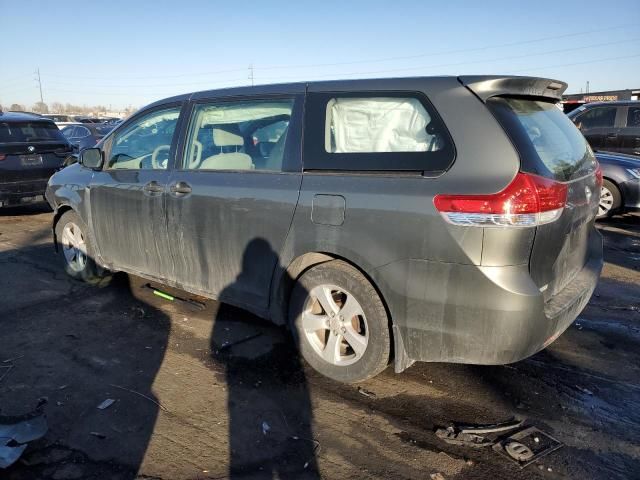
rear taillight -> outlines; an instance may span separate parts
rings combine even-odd
[[[540,176],[519,172],[511,183],[503,190],[495,194],[481,195],[451,195],[439,194],[434,197],[434,203],[435,207],[449,223],[458,225],[488,227],[530,227],[552,222],[559,218],[565,206],[567,197],[567,185]]]
[[[6,155],[4,154],[0,154],[0,161],[4,160],[6,157]]]
[[[603,184],[603,172],[599,162],[595,171],[596,181],[596,185],[599,191]]]

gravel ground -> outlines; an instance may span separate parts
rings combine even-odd
[[[155,297],[138,277],[116,276],[108,287],[90,287],[67,278],[52,248],[50,234],[51,214],[42,205],[0,210],[0,367],[0,390],[0,415],[18,415],[31,411],[40,403],[47,415],[50,429],[44,438],[31,443],[19,462],[0,474],[6,479],[166,479],[233,478],[528,479],[539,478],[640,479],[640,216],[627,215],[599,225],[605,239],[606,265],[594,298],[575,324],[545,351],[514,365],[485,367],[447,364],[417,364],[398,376],[390,369],[360,386],[346,386],[324,379],[304,365],[285,332],[243,311],[208,300],[202,312]],[[518,417],[559,439],[565,446],[523,469],[488,448],[475,449],[442,443],[433,431],[452,422],[491,423]],[[96,407],[107,398],[116,401],[103,411]]]

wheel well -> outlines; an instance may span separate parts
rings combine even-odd
[[[613,179],[609,177],[603,176],[603,180],[606,180],[613,184],[616,188],[621,200],[621,204],[624,205],[624,200],[623,193],[618,184],[618,182]]]
[[[377,285],[369,275],[356,264],[346,258],[332,253],[322,252],[309,252],[299,256],[293,260],[282,274],[272,303],[271,315],[272,319],[276,324],[283,325],[287,324],[289,301],[296,280],[306,271],[312,267],[322,263],[334,260],[341,260],[350,265],[361,273],[371,284],[378,294],[381,300],[387,314],[392,347],[391,358],[393,358],[394,352],[394,335],[392,318],[386,301]]]
[[[72,207],[66,205],[62,205],[57,208],[53,218],[52,229],[54,245],[56,252],[58,248],[58,242],[56,232],[56,227],[59,220],[63,214],[72,209]]]

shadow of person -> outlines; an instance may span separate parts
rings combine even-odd
[[[228,392],[229,478],[320,478],[316,460],[319,443],[312,437],[312,409],[308,387],[297,344],[285,329],[269,325],[239,309],[222,304],[217,312],[210,341],[212,355],[217,362],[224,365]],[[255,270],[251,262],[256,260],[256,252],[260,252],[259,259],[277,267],[278,257],[265,239],[256,238],[247,245],[243,254],[242,270],[234,282],[221,292],[220,299],[236,297],[242,285],[250,284],[243,279]]]

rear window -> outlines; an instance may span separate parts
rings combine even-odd
[[[521,157],[521,169],[526,172],[535,174],[561,181],[568,181],[589,173],[595,166],[595,158],[584,137],[567,116],[552,102],[528,99],[495,97],[488,100],[487,104],[514,143]]]
[[[55,124],[51,122],[38,122],[28,121],[26,122],[0,122],[0,143],[30,143],[35,142],[58,141],[66,142],[65,138]]]

